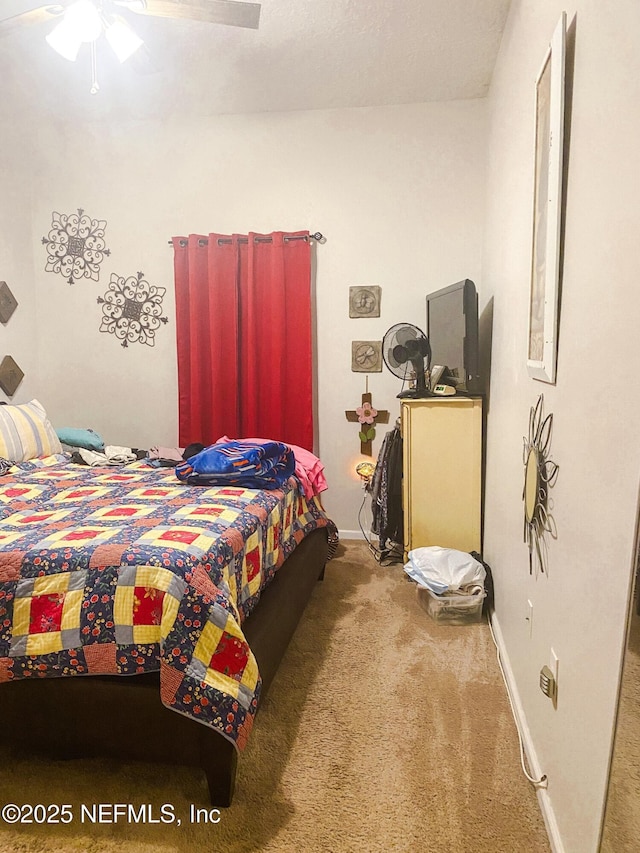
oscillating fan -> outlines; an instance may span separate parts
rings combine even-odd
[[[382,344],[383,356],[386,365],[393,374],[405,381],[415,380],[415,388],[400,392],[397,398],[422,398],[432,396],[426,384],[425,373],[430,368],[431,354],[431,349],[427,336],[417,327],[408,323],[401,323],[393,326],[385,333]]]

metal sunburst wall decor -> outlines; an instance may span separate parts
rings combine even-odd
[[[552,502],[549,497],[549,490],[554,484],[558,474],[559,466],[549,459],[553,420],[552,413],[543,418],[543,396],[541,393],[535,406],[531,407],[529,421],[529,434],[523,441],[524,485],[523,491],[524,513],[524,541],[528,545],[530,574],[547,571],[547,549],[546,534],[557,539],[557,528],[551,512]]]
[[[122,346],[127,347],[129,343],[141,343],[150,346],[155,346],[155,332],[164,324],[168,323],[168,318],[162,315],[162,302],[167,289],[150,285],[144,278],[141,271],[134,276],[125,277],[112,273],[108,290],[103,297],[98,297],[97,302],[102,305],[103,316],[99,331],[112,334],[122,341]]]
[[[76,213],[70,215],[53,212],[51,227],[48,236],[42,238],[42,243],[46,246],[47,262],[44,271],[58,273],[64,276],[70,285],[83,278],[99,281],[100,265],[106,256],[110,256],[110,250],[105,245],[105,236],[106,220],[91,219],[80,207]]]

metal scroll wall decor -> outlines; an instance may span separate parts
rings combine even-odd
[[[150,346],[155,346],[155,334],[162,324],[168,323],[168,317],[162,315],[162,301],[167,289],[153,286],[144,279],[144,273],[139,272],[134,276],[125,277],[112,273],[108,291],[96,301],[102,306],[102,319],[99,331],[115,335],[121,341],[124,348],[130,343],[141,343]]]
[[[553,417],[552,413],[543,418],[543,396],[541,393],[535,406],[531,407],[529,421],[529,434],[523,440],[524,486],[523,491],[524,513],[524,541],[528,545],[530,574],[548,571],[546,535],[557,538],[557,528],[551,512],[552,504],[548,492],[557,479],[559,466],[549,458],[552,433]]]
[[[106,248],[104,235],[107,221],[90,218],[80,207],[76,214],[61,214],[53,211],[51,226],[48,236],[42,238],[42,243],[46,246],[47,256],[45,271],[62,274],[70,285],[83,278],[99,281],[100,265],[106,256],[110,256],[110,249]]]

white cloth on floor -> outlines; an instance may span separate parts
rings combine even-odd
[[[405,572],[420,585],[428,588],[437,595],[456,592],[461,589],[462,594],[478,594],[477,586],[483,591],[486,574],[485,567],[468,553],[438,546],[424,546],[409,551],[409,560],[404,567]]]

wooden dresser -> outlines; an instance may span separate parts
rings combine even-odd
[[[403,439],[403,495],[405,556],[410,550],[424,546],[437,546],[481,553],[482,519],[482,398],[455,396],[420,399],[402,399],[401,404],[401,427]]]

